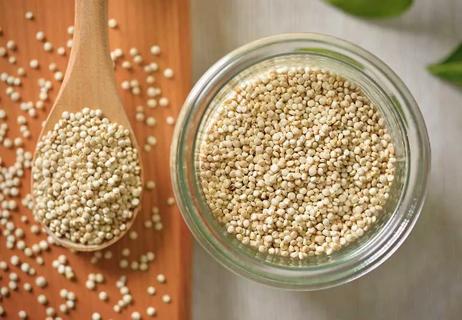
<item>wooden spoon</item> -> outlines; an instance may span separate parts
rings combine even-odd
[[[57,97],[40,134],[39,141],[59,121],[63,112],[79,112],[85,107],[102,109],[104,116],[111,121],[119,124],[129,129],[133,146],[138,150],[140,165],[142,169],[140,150],[124,108],[117,93],[113,65],[110,55],[108,39],[107,12],[107,0],[75,0],[75,25],[73,41],[73,45],[64,79]],[[119,236],[98,245],[85,245],[73,242],[56,236],[46,227],[47,232],[54,238],[55,242],[68,248],[80,251],[93,251],[100,250],[114,243],[122,237],[131,226],[139,210],[139,205],[134,211],[134,215],[127,224],[127,228]]]

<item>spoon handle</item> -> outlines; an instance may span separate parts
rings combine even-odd
[[[62,110],[77,112],[85,107],[100,108],[108,118],[128,127],[129,123],[117,92],[113,63],[110,56],[107,19],[108,13],[108,0],[75,0],[75,22],[73,44],[65,76],[61,87],[55,102],[56,111],[60,114],[49,115],[54,117],[53,121],[60,115]]]
[[[97,70],[112,70],[112,60],[110,59],[109,48],[107,20],[107,12],[108,4],[107,0],[75,0],[75,22],[73,43],[73,47],[70,56],[68,68],[71,72],[66,73],[67,78],[71,77],[72,70],[78,70],[90,76]]]

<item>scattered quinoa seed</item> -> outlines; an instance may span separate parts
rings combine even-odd
[[[173,197],[169,197],[167,200],[167,205],[171,206],[175,204],[175,199]]]
[[[171,301],[172,300],[170,295],[166,294],[162,295],[162,302],[167,303],[165,304],[169,304]]]
[[[155,316],[156,314],[156,310],[155,308],[150,306],[150,308],[149,306],[146,310],[146,314],[151,317]]]
[[[108,20],[108,27],[112,29],[117,28],[118,24],[117,20],[116,20],[112,18]]]
[[[146,140],[149,145],[152,146],[156,145],[157,141],[156,137],[152,136],[148,136]]]
[[[168,106],[169,105],[169,101],[168,98],[164,97],[161,97],[159,100],[159,106],[164,107]]]
[[[129,264],[128,260],[124,259],[121,259],[119,262],[119,267],[123,269],[126,269],[127,268]]]
[[[108,295],[105,291],[101,291],[100,293],[99,291],[98,298],[102,301],[107,301],[108,297]]]
[[[32,60],[30,60],[29,66],[33,69],[37,69],[39,65],[38,60],[34,59]]]
[[[166,282],[166,278],[164,274],[159,274],[156,276],[156,280],[160,283],[164,283]]]
[[[149,190],[153,190],[155,188],[156,184],[153,180],[148,180],[146,183],[146,189]]]
[[[134,230],[132,230],[131,232],[130,230],[129,237],[131,240],[134,240],[138,238],[138,233]]]
[[[43,288],[47,286],[47,282],[45,278],[42,276],[40,276],[36,278],[35,283],[39,288]]]
[[[147,102],[147,106],[152,109],[153,107],[154,109],[157,105],[157,100],[153,99],[148,99]]]
[[[157,45],[153,45],[152,47],[151,45],[150,51],[152,55],[159,55],[161,51],[159,46]]]
[[[140,320],[141,318],[141,314],[139,312],[135,311],[136,312],[132,312],[131,317],[132,320]]]
[[[155,295],[156,291],[155,287],[151,286],[150,285],[147,289],[147,293],[152,296],[153,295]]]
[[[55,72],[57,69],[57,67],[56,63],[50,63],[48,67],[50,71]]]
[[[151,75],[150,75],[146,77],[146,83],[151,84],[153,84],[155,81],[155,77]]]
[[[22,320],[26,320],[28,317],[28,315],[26,311],[22,310],[21,309],[18,313],[18,317]]]
[[[53,50],[53,46],[51,42],[45,42],[43,45],[43,49],[47,52],[51,52]]]
[[[122,68],[127,69],[131,69],[132,67],[132,65],[130,61],[126,60],[122,62]]]
[[[58,71],[54,73],[54,76],[55,80],[60,81],[62,81],[64,76],[62,72]]]
[[[141,55],[137,55],[133,57],[133,61],[137,64],[138,64],[138,65],[143,63],[143,59]]]
[[[58,47],[57,50],[58,55],[62,55],[61,56],[65,55],[66,51],[67,50],[63,47]]]
[[[6,48],[12,51],[16,50],[17,46],[16,48],[16,43],[12,40],[8,40],[6,43]]]
[[[23,289],[27,292],[31,292],[32,290],[32,285],[29,283],[27,282],[23,284]]]
[[[174,117],[170,116],[167,116],[166,121],[167,124],[170,125],[171,125],[175,124],[175,120]]]
[[[102,317],[99,313],[95,312],[94,312],[91,317],[91,320],[101,320],[102,318]]]
[[[137,56],[139,53],[138,49],[133,47],[129,49],[129,54],[133,57]]]
[[[153,127],[156,123],[156,119],[153,117],[150,117],[146,118],[146,123],[149,127]]]
[[[40,303],[38,304],[45,305],[48,303],[48,300],[45,295],[41,294],[37,296],[37,301]]]
[[[28,20],[32,20],[34,19],[34,15],[33,12],[29,11],[28,10],[25,14],[25,18]]]
[[[172,69],[170,68],[166,68],[165,70],[164,68],[163,74],[165,78],[169,78],[169,79],[173,77],[174,73]]]
[[[35,34],[37,35],[35,36],[38,41],[44,41],[45,39],[45,35],[43,31],[39,31]]]

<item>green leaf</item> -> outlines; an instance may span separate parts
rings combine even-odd
[[[396,16],[401,14],[409,8],[414,0],[325,0],[329,3],[352,15],[367,18],[382,18]]]
[[[448,57],[439,63],[433,64],[428,66],[428,70],[434,75],[444,79],[453,83],[457,85],[462,86],[462,44],[460,44]]]

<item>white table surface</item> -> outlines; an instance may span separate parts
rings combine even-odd
[[[191,7],[192,22],[193,70],[195,81],[212,64],[223,55],[241,45],[263,36],[286,32],[319,32],[334,35],[351,41],[372,52],[384,61],[403,79],[418,102],[426,122],[432,147],[432,167],[427,201],[419,221],[410,236],[394,255],[376,270],[354,282],[337,288],[314,292],[291,292],[270,288],[232,274],[216,262],[199,246],[195,246],[193,277],[193,320],[314,319],[462,319],[462,160],[457,157],[462,157],[462,91],[432,76],[426,71],[425,66],[440,59],[462,41],[462,0],[415,0],[412,8],[400,17],[381,21],[369,21],[351,17],[319,0],[192,0]]]

